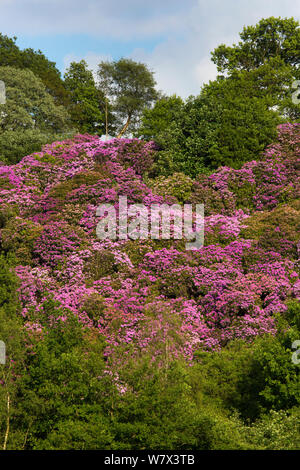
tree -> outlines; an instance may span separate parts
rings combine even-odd
[[[113,108],[117,116],[123,124],[123,126],[118,136],[121,137],[127,130],[135,125],[144,107],[148,106],[158,98],[158,93],[155,89],[155,81],[152,73],[145,64],[139,63],[129,59],[122,58],[118,61],[108,62],[100,62],[98,71],[99,83],[99,88],[113,103]]]
[[[255,26],[245,26],[240,34],[241,41],[237,45],[235,44],[231,47],[222,44],[215,49],[212,53],[212,60],[217,66],[220,72],[231,72],[236,69],[250,71],[262,65],[271,58],[276,57],[282,59],[284,63],[296,67],[299,62],[299,57],[300,35],[299,22],[292,18],[283,18],[268,17],[270,18],[260,20]]]
[[[197,174],[205,172],[209,168],[210,164],[208,159],[209,149],[216,144],[216,135],[218,124],[220,103],[214,103],[214,107],[204,96],[200,95],[197,97],[190,96],[179,112],[174,113],[174,117],[167,128],[156,136],[155,140],[158,144],[160,149],[155,165],[157,174],[168,176],[174,173],[182,172],[189,176],[195,177]]]
[[[20,64],[21,60],[21,52],[19,48],[16,44],[16,37],[10,38],[7,36],[0,33],[0,64],[1,66],[5,66],[12,65],[12,63],[19,64]]]
[[[274,101],[268,92],[268,68],[266,75],[262,74],[258,78],[256,71],[250,72],[240,72],[224,80],[220,79],[205,87],[202,93],[209,106],[219,108],[219,112],[215,129],[216,145],[207,146],[208,150],[206,162],[212,168],[216,168],[221,165],[225,165],[237,168],[241,167],[245,162],[257,159],[265,148],[269,144],[276,138],[276,127],[282,121],[278,113],[273,109]],[[257,83],[258,79],[265,91],[257,92]],[[263,83],[265,80],[265,88]]]
[[[238,169],[247,161],[257,159],[266,146],[276,137],[276,127],[281,121],[279,114],[273,108],[275,101],[268,91],[268,83],[273,80],[273,72],[269,65],[265,65],[263,70],[244,71],[236,72],[227,78],[221,77],[204,86],[199,96],[189,98],[181,110],[175,116],[168,128],[157,136],[156,140],[161,147],[156,164],[157,172],[167,175],[177,172],[183,172],[189,176],[194,177],[201,173],[205,173],[222,165],[227,165]],[[261,91],[257,91],[257,80],[261,86]]]
[[[218,66],[218,71],[225,74],[205,85],[197,97],[190,97],[182,108],[176,112],[168,126],[156,134],[155,140],[161,148],[156,163],[157,174],[169,175],[175,172],[182,172],[194,178],[199,172],[206,173],[222,164],[238,168],[247,161],[259,158],[261,152],[276,136],[276,127],[280,122],[297,120],[300,116],[298,103],[293,103],[292,97],[295,92],[293,85],[300,76],[300,71],[297,67],[300,42],[299,23],[293,19],[271,18],[260,20],[257,25],[246,27],[240,35],[242,40],[239,44],[228,47],[222,44],[212,52],[212,60]]]
[[[177,114],[181,112],[184,104],[183,100],[177,95],[173,95],[171,96],[163,96],[156,102],[152,108],[145,108],[142,113],[140,126],[138,128],[136,132],[136,136],[144,139],[149,140],[156,138],[160,133],[166,130],[173,120]]]
[[[38,78],[29,70],[22,70],[11,67],[0,67],[0,80],[4,81],[6,88],[6,103],[0,106],[0,159],[12,163],[20,160],[25,155],[31,153],[40,149],[41,145],[55,140],[66,135],[71,132],[71,123],[67,112],[63,106],[56,105],[54,99],[47,91],[45,86],[42,81]]]
[[[104,95],[105,99],[105,129],[106,139],[108,139],[109,130],[109,124],[108,109],[110,105],[109,102],[108,97],[110,93],[111,83],[111,79],[110,75],[103,70],[103,73],[101,74],[100,81],[99,85],[101,90]],[[99,77],[99,70],[98,72],[98,79]]]
[[[16,37],[10,38],[0,33],[0,66],[11,66],[15,68],[26,69],[30,70],[43,81],[47,91],[52,96],[57,104],[68,106],[69,100],[69,96],[67,91],[65,88],[61,75],[54,62],[49,61],[46,57],[40,50],[35,51],[31,48],[29,48],[22,50],[16,45]]]
[[[4,365],[0,363],[0,450],[6,450],[10,441],[13,416],[16,408],[17,398],[17,389],[15,385],[17,378],[23,373],[25,366],[25,348],[24,333],[19,313],[18,289],[19,285],[17,277],[13,271],[16,261],[10,253],[5,256],[2,252],[0,255],[0,340],[5,342],[6,350],[6,360]]]
[[[230,75],[236,71],[253,71],[269,63],[273,65],[275,62],[278,75],[274,74],[275,91],[270,85],[269,93],[275,92],[278,108],[282,114],[293,120],[300,119],[299,107],[292,102],[292,85],[295,80],[300,79],[299,62],[300,34],[299,22],[292,18],[280,18],[270,17],[259,21],[255,26],[244,27],[243,31],[240,34],[241,41],[231,47],[222,44],[215,49],[212,53],[212,60],[217,66],[219,72]],[[278,85],[281,85],[281,93],[277,96]],[[260,82],[257,82],[257,86],[260,87]]]
[[[103,110],[104,106],[105,98],[102,92],[97,89],[93,75],[93,73],[87,68],[87,64],[83,59],[79,63],[72,62],[64,75],[66,88],[70,93],[71,104],[69,109],[74,126],[82,133],[101,134],[104,132],[104,114]]]

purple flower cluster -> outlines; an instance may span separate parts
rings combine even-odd
[[[71,140],[45,146],[42,151],[26,157],[15,166],[0,166],[0,201],[3,214],[10,209],[15,218],[31,221],[36,229],[36,239],[30,238],[31,262],[26,265],[20,264],[16,269],[20,282],[19,294],[26,328],[39,333],[43,330],[42,321],[46,302],[49,298],[58,302],[61,307],[50,321],[64,321],[63,309],[72,310],[86,327],[95,329],[107,339],[107,356],[121,345],[125,352],[147,350],[153,357],[162,356],[166,359],[182,355],[190,360],[198,349],[215,350],[237,337],[249,340],[258,335],[276,333],[276,314],[286,312],[286,300],[300,296],[299,261],[293,254],[285,256],[286,251],[264,244],[256,235],[242,236],[248,225],[260,213],[270,216],[272,210],[282,207],[294,215],[299,208],[295,202],[299,194],[299,124],[285,124],[278,128],[278,141],[266,149],[263,160],[246,163],[239,171],[224,166],[208,177],[200,175],[193,183],[189,202],[205,203],[205,247],[188,252],[180,241],[147,240],[139,241],[99,241],[95,232],[97,222],[96,209],[100,203],[112,203],[117,209],[119,195],[127,196],[129,203],[142,203],[147,206],[153,203],[172,202],[174,198],[162,197],[149,188],[143,179],[155,161],[155,145],[134,139],[115,139],[109,142],[101,142],[97,136],[80,135]],[[283,232],[279,221],[275,228],[271,224],[268,229],[278,239]],[[27,225],[23,224],[22,235],[26,240]]]

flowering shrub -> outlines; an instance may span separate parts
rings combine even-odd
[[[297,241],[299,240],[300,226],[300,210],[288,205],[281,205],[268,212],[259,212],[253,215],[246,220],[242,230],[242,237],[258,239],[258,246],[266,249],[275,251],[282,254],[287,257],[293,259],[297,259]]]
[[[71,311],[88,328],[105,337],[107,343],[106,356],[111,355],[122,344],[125,358],[129,350],[135,354],[143,350],[165,363],[181,355],[191,361],[198,350],[218,350],[235,337],[250,341],[256,336],[275,333],[277,329],[276,314],[285,314],[287,302],[299,297],[299,207],[296,202],[299,194],[299,177],[296,170],[299,163],[299,124],[285,124],[278,128],[278,141],[266,149],[263,160],[246,163],[239,171],[224,166],[209,176],[200,175],[194,182],[189,177],[174,175],[166,179],[149,180],[155,148],[153,143],[124,139],[101,142],[97,136],[80,135],[71,140],[48,145],[40,152],[26,157],[15,166],[0,166],[1,242],[4,250],[16,249],[19,265],[15,268],[20,281],[19,294],[26,328],[41,332],[47,310],[45,306],[49,299],[58,303],[63,311]],[[129,202],[146,204],[180,201],[205,204],[205,246],[198,250],[186,251],[181,240],[101,241],[96,237],[96,210],[100,203],[112,203],[117,209],[119,195],[127,196]],[[61,312],[52,322],[65,321]]]
[[[300,124],[283,124],[278,127],[278,142],[269,146],[266,150],[262,161],[252,161],[245,164],[238,171],[228,167],[222,167],[208,177],[201,175],[195,180],[192,196],[193,202],[205,202],[207,214],[221,213],[228,215],[232,215],[236,209],[244,209],[249,211],[272,209],[282,202],[287,202],[299,199],[300,193],[299,160],[299,146]]]
[[[122,164],[126,168],[131,167],[138,175],[142,175],[151,171],[154,161],[154,156],[156,149],[154,142],[143,142],[137,139],[113,139],[113,140],[104,144],[95,155],[96,161],[104,162],[108,157],[110,161],[116,161]]]
[[[52,267],[56,267],[68,256],[74,253],[81,245],[83,241],[82,239],[75,229],[64,222],[55,222],[50,225],[45,226],[40,236],[36,241],[34,248],[34,253],[42,264]]]
[[[163,196],[173,196],[180,202],[187,203],[191,196],[191,192],[193,184],[193,180],[189,177],[183,173],[176,173],[166,178],[160,176],[153,180],[149,180],[149,183],[155,192]]]
[[[41,234],[42,230],[42,225],[29,220],[16,216],[9,220],[1,232],[1,246],[4,251],[14,251],[19,261],[24,264],[31,264],[33,260],[32,259],[34,246],[36,241]]]

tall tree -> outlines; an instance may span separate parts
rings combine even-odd
[[[17,37],[10,38],[7,36],[0,33],[0,66],[11,66],[15,68],[28,69],[32,71],[35,75],[41,79],[46,87],[47,92],[52,95],[56,103],[67,106],[69,102],[68,92],[65,88],[61,75],[54,62],[49,61],[46,57],[40,50],[35,51],[31,48],[21,50],[16,43]]]
[[[264,72],[255,70],[249,72],[243,71],[237,72],[226,78],[221,77],[204,86],[199,96],[195,97],[190,97],[182,108],[176,115],[166,130],[158,134],[155,139],[161,148],[156,165],[158,172],[167,175],[177,172],[183,172],[192,177],[200,173],[209,171],[221,165],[227,165],[237,168],[247,161],[259,158],[259,153],[276,137],[276,127],[282,120],[278,112],[273,107],[275,103],[273,97],[268,92],[268,82],[273,80],[272,71],[269,66],[264,66]],[[258,92],[257,87],[258,79],[265,91]]]
[[[136,62],[130,59],[123,58],[118,61],[108,62],[103,61],[99,65],[98,71],[99,83],[99,88],[112,102],[115,113],[117,117],[122,123],[122,128],[119,133],[118,137],[121,137],[125,132],[134,127],[144,107],[148,106],[158,98],[158,93],[155,89],[156,83],[154,79],[153,72],[149,70],[145,64]]]
[[[72,131],[70,119],[68,114],[64,107],[56,104],[53,98],[47,91],[45,86],[42,81],[38,78],[29,70],[22,70],[11,67],[0,67],[0,79],[5,83],[6,89],[6,103],[0,106],[0,159],[13,164],[24,156],[35,151],[40,150],[41,145],[55,140],[68,134]]]
[[[155,105],[151,108],[145,108],[142,113],[140,121],[140,125],[137,129],[136,133],[137,137],[142,137],[147,140],[156,138],[160,133],[166,130],[171,123],[175,117],[183,108],[184,102],[179,96],[173,95],[171,96],[163,96],[156,101]]]
[[[293,82],[300,79],[299,61],[300,39],[300,33],[299,22],[292,18],[280,18],[271,17],[260,20],[255,26],[246,26],[240,34],[241,42],[230,47],[222,44],[215,49],[212,53],[212,60],[217,66],[219,72],[230,75],[237,71],[251,71],[256,70],[269,63],[272,67],[275,63],[275,69],[278,73],[273,75],[274,81],[268,84],[268,90],[270,94],[275,93],[278,108],[282,114],[291,120],[296,120],[300,118],[299,106],[293,102],[292,98],[293,92]],[[258,81],[256,86],[260,87],[260,81]],[[278,87],[282,88],[278,93]]]
[[[72,62],[64,75],[66,88],[70,93],[71,104],[69,109],[74,126],[82,133],[101,134],[104,132],[104,116],[105,98],[103,94],[96,86],[93,74],[87,67],[87,63],[83,60],[79,62]]]
[[[280,18],[271,17],[260,20],[256,25],[244,27],[240,35],[241,40],[237,45],[235,44],[231,47],[222,44],[215,49],[212,53],[212,60],[217,66],[219,72],[230,72],[237,69],[242,70],[251,70],[258,67],[263,64],[272,57],[278,57],[291,66],[296,67],[299,63],[300,33],[299,22],[292,18]]]

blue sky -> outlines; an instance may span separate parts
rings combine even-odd
[[[300,2],[295,0],[125,0],[0,0],[0,31],[10,36],[17,36],[17,42],[20,47],[29,47],[42,50],[49,59],[55,61],[62,74],[71,61],[85,59],[92,70],[96,70],[99,61],[128,57],[145,63],[154,71],[159,89],[168,94],[176,93],[184,97],[199,93],[201,86],[216,77],[216,68],[210,60],[210,52],[221,43],[230,45],[239,40],[239,33],[245,25],[255,24],[262,18],[275,16],[300,18]]]
[[[17,44],[22,48],[30,47],[34,49],[40,49],[50,58],[57,63],[58,68],[62,71],[65,69],[65,58],[69,56],[77,56],[81,58],[85,57],[89,52],[106,56],[110,56],[115,59],[126,56],[129,56],[136,47],[136,40],[131,40],[121,41],[114,38],[96,37],[85,34],[56,34],[55,36],[48,34],[43,36],[37,35],[38,36],[23,35],[18,37]],[[142,39],[137,43],[146,53],[150,53],[160,42],[161,38]]]

